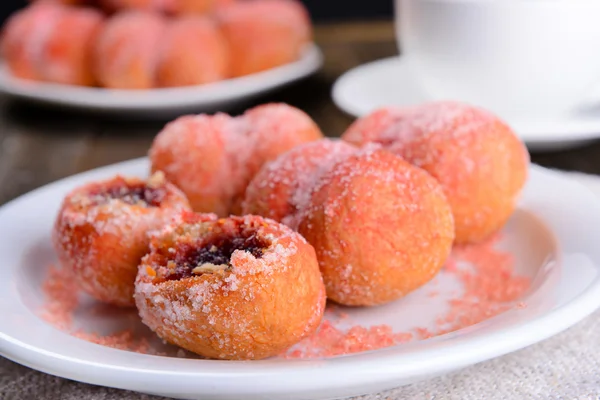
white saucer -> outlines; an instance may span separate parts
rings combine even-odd
[[[22,99],[90,111],[123,114],[133,114],[150,118],[176,115],[191,112],[213,112],[226,110],[267,92],[310,75],[317,71],[323,65],[323,55],[315,44],[308,46],[301,59],[296,62],[255,74],[208,84],[188,87],[141,90],[123,90],[83,87],[28,81],[13,77],[4,63],[0,67],[0,92]]]
[[[362,116],[377,108],[390,105],[403,106],[409,106],[425,102],[429,100],[428,96],[416,81],[407,62],[400,57],[391,57],[362,65],[348,71],[339,78],[334,85],[332,93],[333,99],[337,106],[350,115],[357,117]],[[557,117],[549,114],[541,118],[534,118],[525,120],[505,118],[529,147],[533,150],[553,150],[564,149],[579,146],[595,139],[600,139],[600,105],[581,110],[568,117]]]
[[[139,159],[98,169],[65,179],[36,190],[0,207],[0,355],[40,371],[83,382],[185,399],[324,399],[372,393],[430,378],[517,350],[550,337],[573,325],[600,307],[600,203],[593,193],[564,175],[534,166],[517,210],[504,230],[503,246],[514,255],[518,272],[533,278],[531,288],[523,299],[527,307],[514,308],[471,327],[430,339],[353,355],[309,360],[272,359],[248,362],[220,361],[146,355],[105,347],[82,340],[56,329],[37,316],[44,297],[42,287],[49,263],[56,262],[49,238],[52,224],[63,196],[74,187],[91,180],[106,178],[117,174],[145,176],[149,166],[147,159]],[[434,298],[429,295],[432,285],[427,285],[401,300],[379,307],[347,310],[351,320],[366,326],[385,323],[400,331],[412,326],[434,324],[439,311],[457,288],[451,274],[442,271],[432,284],[439,294]],[[86,308],[74,314],[74,324],[81,328],[112,332],[128,327],[153,336],[137,319],[134,310],[129,313],[119,311],[92,312],[93,306],[86,302]]]

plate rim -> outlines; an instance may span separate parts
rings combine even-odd
[[[600,139],[600,109],[596,119],[589,117],[580,117],[574,116],[544,123],[541,130],[546,132],[541,132],[535,120],[527,121],[508,121],[515,129],[520,138],[528,144],[535,145],[552,144],[558,142],[574,142]],[[336,79],[331,90],[331,96],[333,101],[340,110],[352,117],[358,118],[365,115],[362,109],[345,94],[346,88],[351,86],[356,76],[364,74],[374,74],[371,71],[387,67],[393,63],[401,68],[405,69],[404,74],[409,69],[405,56],[398,55],[375,60],[358,65],[346,71]]]
[[[170,395],[192,393],[225,397],[249,393],[248,386],[251,393],[287,393],[290,389],[286,375],[292,373],[297,381],[310,378],[313,385],[306,390],[333,390],[338,387],[350,388],[368,384],[390,382],[402,376],[435,374],[467,366],[515,351],[548,338],[572,326],[600,307],[600,276],[596,276],[589,286],[566,303],[540,316],[513,327],[504,332],[496,331],[454,338],[448,336],[437,345],[430,341],[422,341],[414,344],[328,359],[304,360],[225,361],[176,359],[152,356],[121,351],[86,342],[57,330],[57,334],[68,336],[79,347],[93,354],[99,352],[114,355],[117,360],[122,357],[133,358],[146,367],[134,368],[96,362],[82,354],[78,359],[42,348],[35,348],[5,334],[0,319],[0,355],[19,363],[47,373],[92,384],[153,393],[166,393],[163,385],[157,384],[152,378],[169,376],[172,389]],[[148,160],[144,157],[86,171],[43,186],[13,200],[0,207],[0,221],[18,204],[62,185],[72,186],[86,180],[91,176],[107,176],[118,171],[126,175],[133,169],[148,170]],[[600,221],[600,200],[584,186],[548,169],[533,165],[531,169],[532,175],[546,176],[574,185],[588,197],[596,218]],[[220,380],[236,379],[236,385],[206,385]],[[39,318],[21,304],[27,318]],[[257,385],[260,378],[268,378],[270,386]],[[163,362],[171,367],[153,368]],[[490,346],[489,341],[503,345]],[[356,368],[360,368],[361,374],[356,375]]]
[[[22,99],[76,108],[86,108],[116,112],[136,112],[160,109],[165,111],[193,106],[206,107],[220,103],[237,101],[257,95],[291,83],[316,73],[324,65],[324,56],[320,48],[314,43],[310,43],[304,50],[300,59],[291,63],[249,75],[201,85],[180,87],[137,90],[112,89],[75,86],[25,80],[11,76],[5,61],[0,60],[0,93]]]

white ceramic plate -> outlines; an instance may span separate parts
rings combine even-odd
[[[36,315],[43,298],[41,287],[47,264],[54,261],[49,234],[59,203],[69,189],[93,179],[106,178],[116,173],[144,176],[148,168],[147,160],[140,159],[103,168],[68,178],[36,190],[5,205],[0,210],[0,354],[35,369],[83,382],[187,399],[321,399],[370,393],[419,381],[514,351],[552,336],[576,323],[600,306],[600,205],[596,197],[585,188],[559,174],[534,166],[518,210],[507,225],[503,245],[515,255],[518,272],[533,277],[532,287],[524,299],[528,307],[521,309],[515,308],[471,327],[431,339],[354,355],[314,360],[295,360],[275,359],[246,362],[217,361],[146,355],[108,348],[75,338],[50,326]],[[415,324],[422,326],[431,322],[445,295],[441,293],[436,299],[429,298],[424,288],[395,303],[376,308],[349,310],[350,318],[364,325],[387,323],[400,331]],[[75,315],[75,323],[81,325],[91,324],[108,330],[140,323],[124,313],[95,313]],[[441,273],[437,286],[442,289],[448,284],[450,277]]]
[[[11,75],[5,64],[0,65],[0,91],[18,98],[73,108],[114,113],[143,115],[149,117],[159,117],[190,112],[211,112],[225,110],[262,94],[315,73],[323,64],[323,54],[315,44],[307,47],[301,59],[296,62],[255,74],[209,84],[188,87],[142,90],[119,90],[83,87],[28,81],[16,78]]]
[[[332,92],[333,100],[340,109],[353,116],[358,117],[365,115],[377,108],[390,105],[409,106],[422,103],[430,100],[427,94],[418,84],[407,62],[400,57],[391,57],[364,64],[348,71],[335,82]],[[527,119],[505,117],[507,122],[532,150],[559,150],[579,146],[600,138],[600,95],[595,94],[587,101],[590,105],[566,117],[557,116],[550,113],[542,116],[533,116]]]

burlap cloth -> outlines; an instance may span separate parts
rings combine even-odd
[[[600,399],[600,310],[565,332],[543,342],[512,354],[479,364],[455,373],[420,383],[377,394],[356,397],[362,400],[387,399],[475,400],[498,399]],[[152,400],[160,398],[125,391],[88,385],[63,379],[37,372],[0,357],[0,399],[63,400],[131,400],[145,399]],[[600,178],[579,174],[570,174],[573,178],[579,180],[600,196]]]

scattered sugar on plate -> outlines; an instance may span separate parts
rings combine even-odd
[[[508,252],[496,249],[501,236],[497,235],[481,244],[455,247],[442,273],[455,277],[463,289],[445,299],[446,307],[435,319],[435,326],[417,326],[401,331],[396,331],[387,324],[361,325],[352,320],[350,309],[329,303],[325,318],[316,332],[284,353],[282,357],[289,359],[323,358],[374,350],[430,338],[474,325],[510,309],[520,310],[528,306],[521,299],[530,287],[530,278],[515,273],[513,256]],[[149,339],[130,330],[122,330],[105,335],[85,331],[74,326],[74,314],[80,306],[80,293],[73,278],[67,271],[55,266],[50,266],[43,286],[46,302],[40,311],[40,316],[55,327],[83,340],[118,349],[156,355],[169,355],[156,349]],[[441,297],[439,280],[435,280],[426,285],[426,297],[433,301],[433,297]],[[175,356],[184,358],[187,354],[180,349]]]
[[[509,252],[497,250],[496,246],[501,239],[499,234],[480,244],[456,247],[446,265],[444,272],[454,275],[463,286],[463,292],[447,299],[447,310],[436,318],[435,328],[416,326],[405,332],[395,332],[390,325],[378,325],[369,327],[354,325],[347,329],[342,329],[340,319],[332,320],[329,313],[316,333],[293,348],[283,356],[287,358],[316,358],[354,353],[398,345],[416,340],[423,340],[468,327],[483,321],[511,308],[520,309],[526,308],[526,303],[519,300],[530,287],[530,279],[515,273],[513,256]],[[427,293],[429,298],[438,296],[439,292],[435,290]],[[431,281],[432,286],[437,286],[437,281]]]
[[[167,353],[161,352],[154,349],[149,340],[143,337],[137,337],[132,330],[125,330],[115,333],[106,335],[102,335],[95,333],[90,333],[80,330],[70,333],[75,337],[97,344],[117,349],[130,351],[144,354],[157,355],[167,355]]]
[[[46,296],[46,302],[41,312],[40,316],[49,323],[59,329],[64,330],[69,330],[72,325],[73,319],[73,313],[79,304],[79,290],[72,276],[66,270],[51,264],[48,269],[48,274],[46,279],[43,284],[43,290]]]
[[[43,284],[43,290],[46,298],[46,302],[40,311],[40,316],[50,324],[60,330],[70,334],[75,337],[97,344],[113,348],[146,354],[159,355],[166,355],[166,353],[156,350],[147,338],[136,334],[132,329],[123,330],[105,335],[92,332],[87,332],[81,329],[77,329],[74,323],[74,316],[81,304],[81,292],[77,285],[73,276],[66,270],[50,264],[47,276]]]

